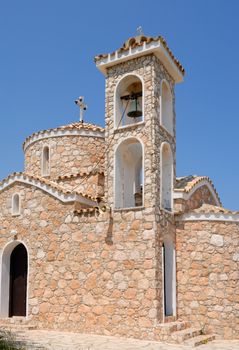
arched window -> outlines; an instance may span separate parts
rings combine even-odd
[[[130,138],[123,141],[118,147],[115,154],[115,208],[126,208],[139,206],[143,206],[143,189],[144,185],[143,172],[143,158],[142,145],[136,138]]]
[[[173,158],[171,148],[169,144],[165,142],[161,144],[161,208],[171,211],[173,210]]]
[[[171,134],[173,134],[173,101],[172,96],[169,85],[163,79],[161,86],[161,125]]]
[[[115,128],[133,124],[143,121],[143,89],[142,82],[140,78],[134,75],[127,75],[120,81],[116,88],[115,97]]]
[[[44,146],[42,153],[42,176],[49,176],[50,174],[50,151],[48,146]]]
[[[19,194],[14,194],[12,197],[12,215],[20,215],[20,198]]]

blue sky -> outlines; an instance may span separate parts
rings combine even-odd
[[[160,35],[164,36],[170,48],[186,69],[185,81],[176,87],[177,137],[177,176],[193,174],[209,176],[215,184],[224,206],[239,211],[238,160],[239,140],[238,136],[239,124],[238,104],[239,100],[239,1],[235,0],[124,0],[120,1],[34,0],[0,0],[0,110],[1,126],[0,149],[0,179],[4,178],[11,172],[23,170],[23,159],[22,143],[27,136],[36,131],[70,123],[78,120],[78,111],[73,101],[80,95],[84,95],[89,108],[86,115],[86,121],[104,125],[104,76],[96,69],[93,59],[99,53],[111,52],[118,48],[128,37],[136,35],[136,28],[141,24],[145,35],[153,36]]]

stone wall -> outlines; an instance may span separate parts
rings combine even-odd
[[[208,187],[208,186],[204,185],[200,187],[190,196],[189,200],[179,199],[174,200],[174,210],[177,212],[187,212],[197,208],[201,207],[204,203],[213,205],[217,205],[217,202],[216,202],[214,197]]]
[[[215,332],[226,339],[239,338],[239,229],[239,223],[212,221],[197,222],[182,222],[178,224],[177,233],[177,281],[178,303],[178,317],[186,320],[190,320],[197,326],[202,326],[211,332]]]
[[[160,281],[158,277],[161,272],[156,258],[155,221],[155,214],[153,209],[139,209],[128,211],[118,211],[111,215],[110,211],[83,215],[74,214],[74,204],[64,204],[41,190],[29,185],[16,184],[1,192],[0,199],[1,212],[0,245],[1,250],[15,239],[25,244],[29,253],[28,322],[36,323],[39,328],[44,328],[103,334],[108,334],[142,338],[154,338],[158,323],[161,318],[161,300],[159,296]],[[11,215],[11,196],[16,192],[20,194],[21,204],[21,214],[15,217]]]
[[[144,187],[144,193],[145,207],[156,206],[160,207],[160,146],[162,142],[167,141],[171,147],[174,159],[174,171],[176,166],[175,155],[175,130],[173,138],[164,128],[160,127],[160,84],[163,79],[167,79],[171,87],[172,93],[174,96],[174,85],[172,79],[158,59],[153,55],[148,55],[118,65],[108,69],[106,81],[106,146],[107,150],[106,167],[107,171],[106,176],[106,183],[105,187],[107,200],[110,205],[114,203],[114,152],[118,144],[125,139],[129,137],[136,137],[142,141],[144,148],[144,176],[145,180]],[[145,94],[144,99],[144,123],[131,125],[117,130],[114,129],[114,95],[117,84],[126,74],[135,74],[141,77],[143,81]]]
[[[174,114],[174,135],[170,135],[160,124],[160,88],[161,82],[164,78],[169,82],[173,96],[174,102],[174,82],[158,59],[153,55],[149,55],[142,57],[133,59],[108,69],[106,81],[106,146],[107,149],[106,168],[105,196],[109,206],[114,207],[114,168],[115,150],[118,145],[127,138],[134,137],[140,140],[143,145],[144,176],[143,203],[146,212],[151,212],[152,218],[155,228],[152,234],[151,240],[155,247],[154,260],[155,258],[155,278],[154,282],[156,287],[156,302],[158,306],[157,316],[157,320],[161,322],[164,320],[163,307],[162,245],[165,239],[169,237],[172,244],[175,244],[175,228],[173,215],[160,209],[160,148],[162,143],[166,141],[170,144],[173,156],[174,168],[174,181],[176,164],[175,155],[175,111]],[[139,76],[143,79],[144,97],[144,119],[143,123],[130,125],[114,130],[114,106],[115,90],[117,85],[125,74],[134,74]],[[136,233],[139,238],[142,232],[139,228]],[[115,213],[112,218],[115,220]]]
[[[49,146],[50,150],[50,174],[49,178],[54,179],[60,176],[84,172],[88,172],[92,170],[92,168],[96,166],[97,170],[102,170],[104,163],[104,138],[84,136],[63,136],[61,137],[53,137],[37,141],[29,145],[25,152],[25,171],[34,175],[41,176],[41,171],[42,151],[44,146]]]
[[[104,177],[104,173],[94,172],[92,173],[83,173],[76,175],[74,175],[63,177],[58,178],[57,183],[66,189],[75,191],[89,195],[93,197],[98,197],[96,196],[103,197],[104,195],[104,184],[105,180]]]

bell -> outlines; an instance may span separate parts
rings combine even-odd
[[[127,114],[128,117],[133,118],[141,117],[142,115],[142,111],[140,110],[138,110],[138,99],[139,98],[135,97],[131,99],[128,113]]]

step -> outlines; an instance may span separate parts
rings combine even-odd
[[[181,343],[187,340],[188,339],[198,336],[200,336],[202,333],[202,329],[200,328],[186,328],[188,329],[179,330],[181,331],[176,331],[171,334],[171,340],[177,343]]]
[[[162,334],[166,334],[170,335],[171,333],[187,329],[191,326],[190,322],[186,321],[174,321],[176,322],[162,323],[158,325],[160,327],[160,331]]]
[[[211,341],[215,340],[216,336],[213,334],[208,334],[206,335],[200,335],[190,339],[186,340],[183,344],[191,347],[196,347],[201,345],[206,344]]]
[[[34,325],[8,325],[10,324],[2,325],[0,323],[0,333],[2,329],[4,331],[15,332],[21,332],[29,330],[35,330],[37,327]]]
[[[27,350],[46,350],[46,346],[45,348],[42,344],[40,344],[30,341],[24,341],[18,340],[15,342],[18,347],[22,349],[23,348]]]

